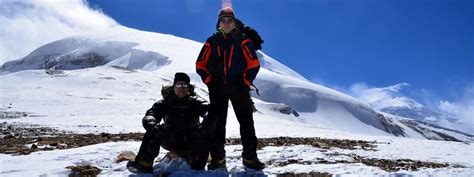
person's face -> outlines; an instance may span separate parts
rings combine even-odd
[[[232,31],[235,27],[235,22],[234,18],[230,17],[222,17],[219,21],[219,26],[224,32],[228,33]]]
[[[180,98],[182,98],[186,96],[188,94],[189,86],[186,82],[182,81],[177,81],[174,86],[174,91],[176,95]]]

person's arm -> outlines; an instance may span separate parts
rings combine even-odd
[[[161,100],[157,102],[148,110],[147,111],[144,118],[142,120],[142,124],[144,128],[148,131],[153,130],[156,126],[156,125],[160,123],[160,122],[164,116],[165,112],[165,105],[164,100]]]
[[[244,39],[241,44],[242,50],[247,63],[246,65],[246,69],[244,71],[244,77],[243,79],[245,84],[250,87],[250,86],[253,82],[260,68],[260,63],[257,56],[254,46],[251,40],[249,39]]]
[[[216,121],[215,117],[209,114],[209,108],[210,106],[201,101],[196,100],[196,109],[199,116],[203,117],[203,121],[202,121],[200,130],[202,134],[201,135],[205,137],[210,136],[211,136],[211,131],[212,133],[215,129]]]
[[[205,115],[207,115],[209,109],[209,105],[207,104],[203,101],[195,100],[195,108],[197,112],[196,113],[201,117],[205,117]]]
[[[211,56],[212,52],[212,42],[213,36],[211,36],[206,42],[203,46],[200,52],[196,62],[196,71],[200,76],[203,82],[207,85],[211,82],[212,78],[212,76],[208,69],[207,65]]]

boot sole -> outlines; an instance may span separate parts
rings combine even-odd
[[[135,173],[140,173],[138,169],[134,167],[128,166],[127,165],[127,168],[130,172]]]
[[[145,174],[150,174],[154,172],[150,171],[152,172],[146,172],[142,171],[138,168],[133,166],[131,166],[127,164],[126,168],[129,170],[127,171],[129,171],[136,174],[144,173]]]

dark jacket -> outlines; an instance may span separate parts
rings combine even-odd
[[[197,128],[199,125],[199,117],[203,116],[207,113],[208,109],[208,105],[198,100],[193,97],[188,96],[183,98],[179,98],[173,94],[165,99],[159,101],[154,104],[146,113],[145,117],[149,116],[153,116],[158,124],[162,119],[164,122],[163,126],[167,131],[176,132],[192,128]]]
[[[242,83],[250,87],[258,72],[260,67],[260,64],[257,57],[253,43],[246,35],[239,32],[241,30],[236,30],[236,32],[232,34],[223,34],[222,32],[218,31],[207,39],[200,53],[196,62],[196,70],[205,84],[209,85],[214,82],[222,82],[224,83],[229,82]]]

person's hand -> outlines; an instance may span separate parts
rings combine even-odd
[[[152,116],[145,116],[142,120],[142,124],[145,129],[145,130],[149,131],[153,131],[157,125],[157,123],[156,119]]]

